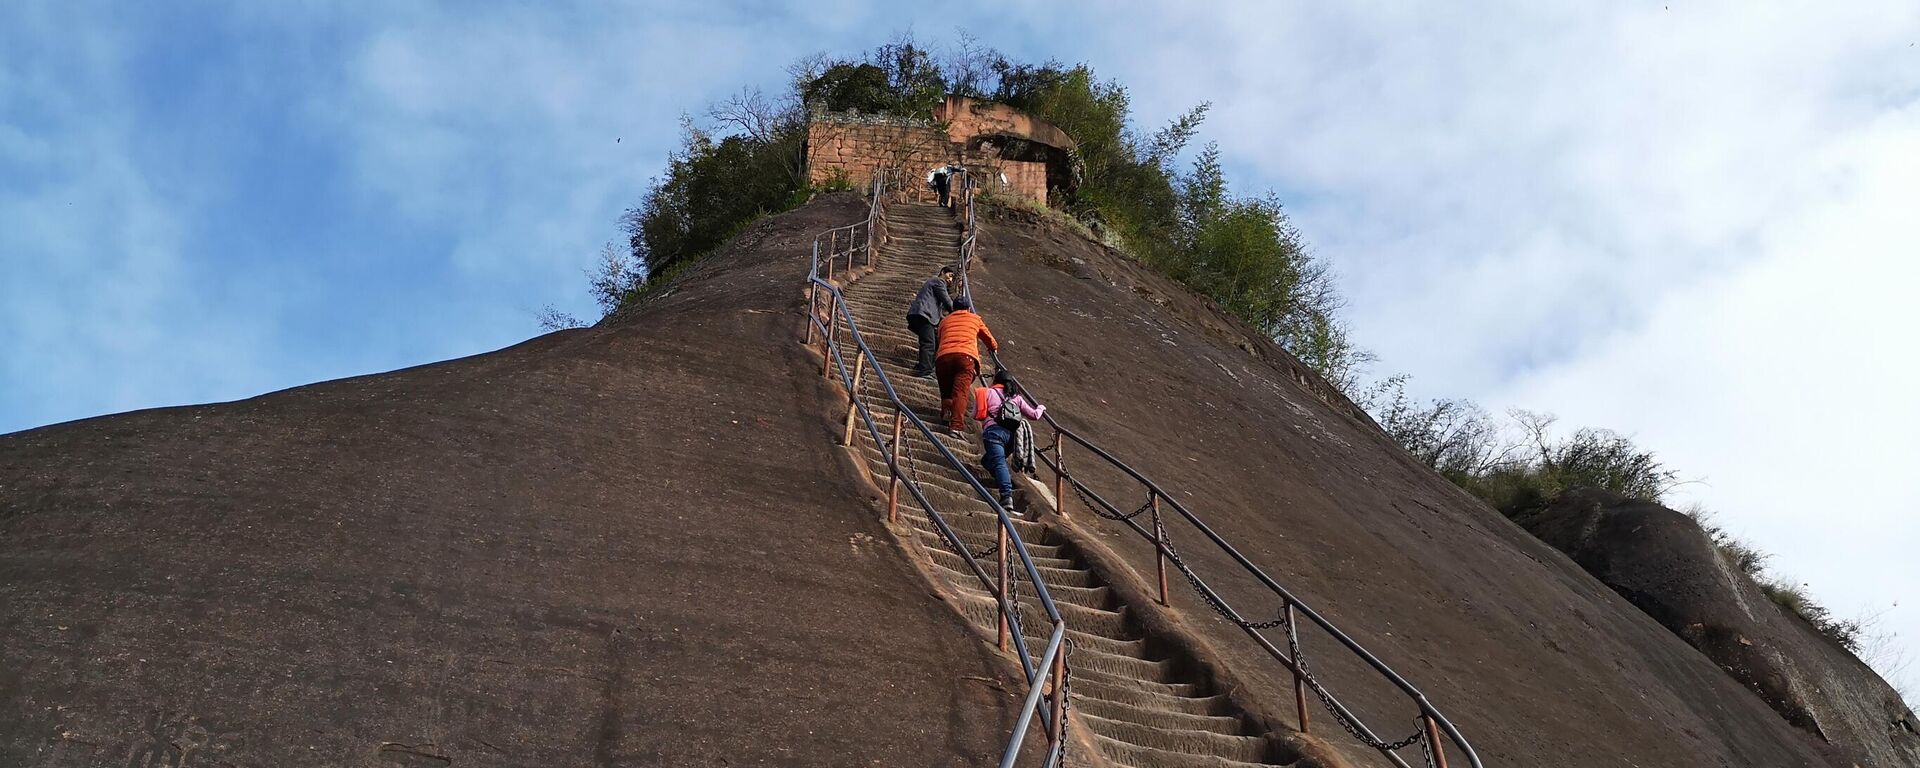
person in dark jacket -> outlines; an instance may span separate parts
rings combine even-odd
[[[924,282],[910,306],[907,319],[908,328],[918,337],[918,361],[911,375],[924,378],[933,377],[938,325],[952,308],[950,287],[956,275],[953,267],[942,267],[939,273]]]

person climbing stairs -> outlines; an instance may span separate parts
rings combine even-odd
[[[1176,640],[1149,635],[1126,604],[1054,524],[1017,519],[1013,522],[1066,622],[1069,642],[1071,724],[1085,728],[1105,764],[1137,768],[1231,768],[1264,765],[1306,765],[1283,745],[1282,734],[1260,734],[1250,718],[1196,672],[1197,666]],[[877,255],[874,271],[844,288],[847,304],[895,390],[925,423],[936,423],[941,397],[933,382],[911,376],[920,340],[898,324],[924,278],[957,259],[962,236],[952,216],[938,205],[902,203],[889,208],[889,240]],[[973,555],[992,559],[999,520],[990,507],[915,429],[904,433],[900,463],[905,480],[916,482]],[[918,546],[973,623],[992,635],[998,629],[995,599],[916,504],[901,506],[902,539]],[[1031,586],[1016,585],[1027,648],[1037,655],[1045,645],[1049,628]],[[883,486],[889,474],[885,449],[862,429],[853,449]],[[979,466],[981,447],[969,435],[935,437],[967,467]],[[859,394],[876,414],[890,410],[890,403],[877,385],[866,385]],[[1095,765],[1082,758],[1069,764]]]

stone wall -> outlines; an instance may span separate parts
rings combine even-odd
[[[817,118],[808,124],[807,158],[809,183],[819,185],[842,173],[858,189],[870,184],[875,167],[896,167],[904,169],[909,177],[924,178],[928,171],[960,159],[958,149],[947,140],[946,134],[933,124],[882,118],[857,118],[836,115],[826,118]]]
[[[934,118],[947,124],[950,142],[966,144],[974,137],[987,136],[1010,136],[1068,150],[1077,146],[1065,132],[1050,124],[1007,106],[958,96],[949,96],[934,110]]]
[[[980,189],[995,194],[1021,198],[1045,204],[1047,199],[1047,169],[1044,163],[1033,161],[1005,160],[970,156],[963,163],[974,172]]]
[[[1044,162],[1002,159],[992,150],[965,152],[965,143],[955,142],[941,124],[930,121],[851,113],[816,114],[808,125],[807,155],[809,184],[821,185],[841,174],[858,189],[869,185],[876,167],[900,168],[908,179],[924,180],[931,170],[955,162],[973,170],[984,189],[1045,204],[1047,197],[1047,168]]]

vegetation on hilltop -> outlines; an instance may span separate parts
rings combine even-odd
[[[1665,504],[1670,491],[1682,483],[1678,473],[1626,436],[1606,429],[1583,428],[1563,437],[1554,436],[1554,416],[1522,410],[1511,411],[1502,422],[1468,399],[1437,399],[1421,403],[1407,394],[1405,376],[1394,376],[1371,385],[1359,399],[1385,432],[1420,461],[1512,519],[1546,507],[1567,493],[1593,487],[1629,498]],[[1684,512],[1700,523],[1723,559],[1731,566],[1753,578],[1772,601],[1804,619],[1819,632],[1856,654],[1870,638],[1866,621],[1842,619],[1816,601],[1798,584],[1770,572],[1766,566],[1771,556],[1713,523],[1711,514],[1695,506]]]
[[[775,96],[751,88],[710,107],[703,120],[682,118],[682,144],[621,223],[625,243],[608,243],[590,276],[592,292],[606,315],[634,304],[760,217],[794,208],[819,191],[850,188],[843,178],[810,188],[806,170],[806,122],[814,109],[926,118],[947,93],[1007,104],[1054,124],[1075,139],[1075,192],[1048,201],[1088,233],[1208,297],[1269,336],[1368,409],[1389,435],[1421,461],[1511,518],[1543,508],[1568,492],[1590,487],[1660,503],[1678,483],[1678,475],[1627,437],[1604,429],[1584,429],[1556,438],[1553,417],[1520,410],[1498,420],[1470,401],[1450,398],[1421,403],[1407,396],[1404,376],[1389,377],[1360,392],[1358,379],[1372,357],[1353,343],[1339,314],[1343,304],[1326,261],[1313,253],[1276,198],[1232,193],[1216,146],[1208,143],[1180,162],[1203,124],[1210,105],[1202,102],[1152,132],[1137,128],[1126,87],[1083,64],[1017,62],[963,34],[956,44],[938,52],[905,35],[855,58],[808,56],[788,66],[788,86]],[[1694,512],[1725,559],[1755,579],[1772,599],[1851,651],[1883,639],[1868,631],[1871,622],[1840,619],[1792,582],[1768,572],[1768,556]],[[571,324],[571,318],[542,320],[552,328]]]
[[[925,118],[947,93],[1006,103],[1053,123],[1075,139],[1080,183],[1073,194],[1053,202],[1113,245],[1217,301],[1230,312],[1248,321],[1337,385],[1351,388],[1369,355],[1354,346],[1338,314],[1343,304],[1326,263],[1313,254],[1276,199],[1231,193],[1216,147],[1207,144],[1184,170],[1177,161],[1204,121],[1208,105],[1200,104],[1150,134],[1135,129],[1125,86],[1099,77],[1088,64],[1019,63],[964,36],[951,49],[938,53],[905,35],[854,60],[812,56],[790,65],[788,89],[776,97],[749,89],[710,108],[706,123],[683,119],[683,142],[642,198],[621,220],[627,246],[605,252],[591,276],[592,291],[606,314],[638,301],[663,280],[710,253],[755,218],[791,208],[808,199],[805,150],[806,120],[813,108]]]

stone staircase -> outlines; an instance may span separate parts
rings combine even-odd
[[[1124,604],[1065,537],[1048,524],[1017,519],[1015,525],[1068,626],[1072,728],[1083,730],[1107,764],[1143,768],[1224,768],[1301,764],[1278,739],[1260,735],[1228,698],[1211,689],[1178,644],[1147,635]],[[909,375],[916,356],[916,341],[905,325],[906,310],[922,281],[956,259],[961,232],[951,216],[935,204],[896,204],[889,211],[890,241],[875,260],[875,271],[844,289],[849,308],[901,398],[930,426],[940,424],[936,382]],[[990,509],[915,429],[907,429],[901,462],[970,550],[990,552],[996,543],[997,519]],[[981,586],[960,555],[953,553],[904,488],[900,493],[901,538],[921,547],[965,615],[990,636],[998,631],[993,593]],[[1030,585],[1019,589],[1027,646],[1037,662],[1050,628]],[[889,473],[882,448],[861,428],[852,449],[883,484]],[[981,477],[976,427],[964,437],[937,437]],[[890,427],[891,408],[878,385],[864,386],[862,395],[883,428]],[[1070,755],[1069,765],[1101,765],[1100,761]],[[980,559],[991,574],[994,560],[990,553]]]

